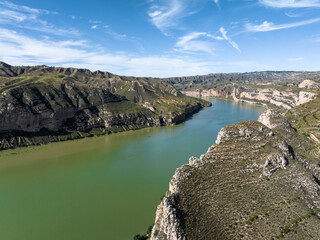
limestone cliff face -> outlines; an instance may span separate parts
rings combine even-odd
[[[209,106],[208,102],[187,97],[178,91],[174,87],[162,80],[149,78],[122,77],[105,72],[92,72],[85,69],[59,68],[43,66],[29,67],[14,67],[4,63],[0,63],[0,150],[18,146],[25,146],[65,140],[88,136],[95,134],[102,134],[146,127],[170,125],[181,122],[205,106]]]
[[[269,239],[283,236],[289,239],[315,239],[319,236],[320,212],[320,187],[319,183],[309,170],[305,168],[293,149],[280,135],[264,125],[255,121],[249,121],[226,127],[221,130],[217,139],[217,144],[210,147],[207,153],[199,158],[191,157],[188,163],[177,170],[170,183],[170,188],[157,210],[155,222],[151,237],[152,240],[213,239]],[[309,228],[303,228],[300,224],[306,224]]]
[[[278,107],[282,107],[286,109],[290,109],[291,107],[295,106],[298,100],[297,94],[289,91],[279,91],[271,88],[267,88],[265,89],[257,89],[253,91],[250,92],[245,89],[241,89],[237,90],[237,99],[240,100],[255,102],[256,101],[264,103],[269,103],[273,105]]]
[[[320,88],[320,84],[317,82],[310,80],[305,80],[299,84],[299,88],[308,89],[318,89]]]
[[[107,110],[102,107],[106,104],[118,103],[126,100],[107,91],[96,89],[83,89],[81,90],[67,84],[63,84],[55,88],[44,86],[36,86],[25,88],[16,88],[12,90],[3,92],[0,96],[0,131],[13,130],[29,132],[35,132],[40,131],[43,127],[51,131],[69,130],[70,128],[83,129],[95,127],[104,127],[106,122],[101,120],[102,114],[108,114]],[[71,121],[74,118],[74,125],[66,124],[67,120]]]
[[[183,93],[190,96],[199,97],[199,96],[204,97],[216,97],[229,98],[233,98],[234,96],[234,89],[233,85],[231,85],[217,90],[215,89],[202,90],[188,91],[182,91],[182,93]]]
[[[281,87],[280,89],[269,87],[266,85],[258,85],[254,87],[245,85],[229,85],[217,90],[213,89],[203,90],[183,91],[183,93],[190,96],[201,97],[215,97],[230,98],[236,101],[240,101],[252,103],[258,103],[286,109],[289,109],[295,106],[303,104],[313,100],[319,95],[313,92],[308,92],[304,90],[298,89],[291,87]]]
[[[299,93],[299,97],[296,103],[296,105],[300,105],[311,101],[315,99],[318,95],[317,93],[310,92],[300,91]]]

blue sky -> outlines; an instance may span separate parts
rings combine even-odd
[[[194,75],[221,72],[240,72],[270,70],[320,70],[320,0],[108,0],[104,1],[94,0],[88,1],[80,0],[76,1],[64,0],[47,1],[39,0],[24,0],[6,1],[0,0],[0,60],[13,65],[36,65],[43,64],[54,66],[75,67],[106,71],[122,75],[146,76],[161,77]]]

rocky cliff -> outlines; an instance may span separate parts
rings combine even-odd
[[[169,190],[157,209],[155,223],[151,236],[152,240],[220,239],[276,239],[283,238],[292,240],[309,239],[318,239],[320,235],[320,140],[320,97],[312,101],[293,108],[288,111],[268,111],[261,115],[259,121],[249,121],[226,127],[221,130],[214,145],[208,149],[208,152],[199,158],[191,157],[189,163],[178,169],[169,184]]]
[[[320,84],[317,82],[310,80],[304,80],[304,81],[300,83],[298,87],[300,88],[311,89],[318,89],[320,88]]]
[[[271,85],[270,84],[266,85],[259,84],[255,85],[251,85],[245,84],[240,85],[232,84],[217,89],[195,90],[191,90],[181,91],[185,94],[189,96],[200,97],[213,97],[230,98],[236,101],[240,101],[252,103],[259,103],[264,105],[268,105],[272,107],[276,107],[280,108],[289,109],[293,107],[310,101],[314,99],[318,96],[318,93],[308,90],[310,85],[301,85],[299,88],[295,86]],[[317,89],[315,84],[313,84],[313,89]],[[305,88],[301,87],[305,86]]]
[[[160,126],[173,124],[181,122],[202,108],[210,105],[205,101],[196,99],[183,95],[171,85],[161,79],[124,77],[105,72],[98,71],[94,72],[84,69],[64,68],[43,66],[27,67],[16,67],[0,62],[0,150],[14,147],[46,143],[54,141],[60,141],[99,134],[122,131],[152,126]]]

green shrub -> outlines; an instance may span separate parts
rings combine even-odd
[[[138,235],[134,236],[134,240],[148,240],[148,237],[145,235],[136,234]]]

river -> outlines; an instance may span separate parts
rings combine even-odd
[[[141,130],[46,145],[5,151],[0,152],[0,239],[7,240],[129,240],[137,233],[143,233],[153,223],[156,209],[161,197],[168,189],[168,184],[176,168],[188,162],[190,156],[199,156],[207,151],[208,147],[213,144],[220,129],[225,126],[246,120],[256,120],[265,108],[256,105],[220,100],[211,100],[213,104],[211,108],[204,109],[184,123],[176,126],[157,128],[150,128]]]

